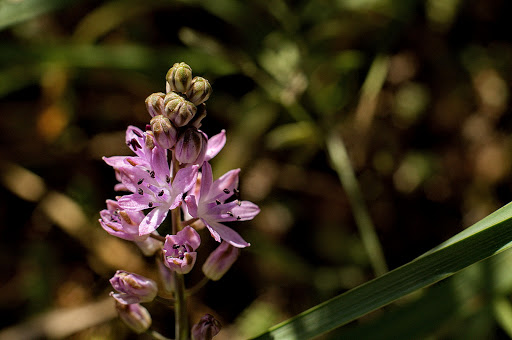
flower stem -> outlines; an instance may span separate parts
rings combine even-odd
[[[176,340],[188,340],[189,338],[188,319],[185,294],[184,277],[182,274],[174,273],[175,291],[175,336]]]
[[[174,271],[173,276],[175,291],[174,295],[175,317],[175,336],[176,340],[189,340],[188,317],[186,303],[185,291],[184,276],[175,272]],[[181,217],[179,207],[171,211],[172,231],[174,235],[181,229]]]

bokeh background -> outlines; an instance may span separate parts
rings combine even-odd
[[[209,311],[225,325],[218,339],[246,338],[364,282],[387,270],[403,265],[512,200],[512,118],[509,105],[512,79],[511,2],[504,0],[429,0],[425,1],[357,0],[276,1],[196,0],[181,1],[1,0],[0,4],[0,301],[0,337],[92,339],[137,339],[115,316],[108,295],[111,289],[108,280],[119,268],[155,277],[155,261],[142,256],[133,245],[104,233],[97,220],[106,199],[114,197],[115,174],[100,157],[131,154],[124,144],[124,131],[129,124],[143,128],[150,118],[143,102],[149,94],[165,90],[165,74],[174,62],[186,61],[196,74],[209,79],[214,89],[202,129],[210,136],[225,128],[229,142],[213,163],[215,177],[240,166],[242,198],[254,201],[263,211],[252,221],[232,225],[253,245],[244,251],[233,269],[220,281],[208,284],[189,301],[192,321]],[[506,331],[489,306],[497,294],[506,299],[512,292],[511,282],[497,293],[491,290],[466,304],[456,305],[436,323],[422,324],[421,337],[454,339],[468,334],[481,339],[507,338]],[[164,303],[149,304],[156,330],[172,336],[173,313]],[[355,328],[377,322],[388,311],[399,310],[421,298],[422,293],[348,325]],[[198,271],[186,278],[191,286],[201,278]],[[203,256],[214,243],[205,242]],[[338,338],[336,331],[325,338]]]

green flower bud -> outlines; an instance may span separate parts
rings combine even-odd
[[[176,127],[181,127],[187,125],[196,113],[197,109],[195,105],[178,94],[174,92],[171,92],[166,95],[164,99],[165,107],[165,115],[173,122]]]
[[[185,93],[189,90],[191,84],[192,78],[192,70],[190,66],[183,62],[179,63],[175,63],[169,70],[166,76],[167,83],[169,86],[171,91],[175,91]]]
[[[170,149],[175,145],[177,138],[177,131],[168,118],[161,115],[157,115],[151,119],[150,123],[153,134],[157,143],[162,147],[166,149]]]
[[[191,85],[189,89],[186,94],[189,100],[197,106],[198,105],[206,101],[210,96],[212,92],[212,88],[209,82],[205,78],[201,77],[194,77],[192,80]]]
[[[152,117],[163,114],[164,112],[164,100],[165,94],[160,92],[158,93],[154,93],[147,97],[145,101],[147,109],[151,116]]]
[[[206,105],[204,103],[197,106],[197,111],[195,115],[191,121],[190,120],[189,125],[196,127],[198,129],[202,126],[201,121],[206,117],[207,113],[206,109]]]

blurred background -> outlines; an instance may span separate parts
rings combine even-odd
[[[509,106],[512,75],[512,51],[510,25],[511,1],[433,0],[422,1],[350,0],[285,1],[187,0],[178,1],[0,0],[0,278],[1,338],[138,339],[115,316],[108,280],[118,268],[156,277],[154,259],[143,257],[134,245],[106,234],[97,221],[107,199],[114,198],[115,174],[100,157],[131,154],[123,139],[128,124],[144,128],[150,118],[143,101],[151,93],[165,91],[165,73],[176,62],[184,61],[214,86],[202,129],[210,136],[227,129],[227,145],[213,161],[214,176],[241,167],[241,196],[260,205],[262,212],[252,221],[231,225],[253,245],[244,251],[235,265],[219,282],[210,282],[189,301],[192,323],[209,311],[225,326],[217,339],[240,339],[257,335],[273,325],[413,259],[512,200],[512,118]],[[506,327],[492,312],[496,298],[507,298],[512,292],[512,282],[505,280],[498,289],[478,275],[464,283],[484,289],[457,301],[447,284],[434,286],[451,306],[438,314],[439,321],[419,322],[414,338],[507,338]],[[164,303],[148,304],[157,331],[173,337],[173,313]],[[426,297],[437,299],[422,291],[386,309],[392,312],[406,311],[422,320],[422,308],[411,307]],[[376,326],[386,313],[380,310],[344,328],[355,329]],[[186,280],[189,286],[200,280],[200,272],[193,272]],[[203,259],[214,243],[204,235]],[[335,331],[324,338],[342,337]],[[507,267],[493,273],[499,276]]]

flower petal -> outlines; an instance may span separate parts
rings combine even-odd
[[[210,197],[207,198],[209,202],[213,201],[217,199],[222,202],[223,202],[227,199],[233,195],[234,191],[238,186],[238,181],[239,183],[238,177],[241,169],[235,169],[229,171],[222,176],[218,179],[214,181],[210,190]]]
[[[170,173],[167,157],[167,151],[156,144],[152,151],[152,155],[151,168],[154,170],[157,177],[165,181],[167,175],[168,177]]]
[[[250,220],[254,218],[260,212],[260,208],[255,204],[249,201],[242,201],[237,203],[233,202],[235,205],[231,210],[234,220],[242,221],[246,220]]]
[[[167,215],[169,211],[168,207],[164,206],[160,206],[153,209],[148,213],[139,226],[139,235],[145,235],[151,233],[158,228],[163,221]]]
[[[190,190],[196,182],[199,167],[198,165],[194,165],[189,167],[183,168],[178,171],[172,183],[171,190],[171,204],[170,209],[173,209],[178,206],[181,200],[183,194]]]
[[[201,177],[201,183],[199,199],[201,203],[207,200],[213,180],[213,177],[211,165],[207,162],[204,162],[202,166]]]
[[[205,223],[215,239],[220,242],[216,236],[220,236],[221,239],[225,241],[238,248],[243,248],[251,245],[243,239],[237,232],[230,228],[220,223],[216,222],[211,222],[207,224],[205,220]],[[212,234],[212,229],[214,230],[216,235]]]
[[[208,161],[215,157],[221,150],[224,146],[226,142],[226,138],[225,131],[224,129],[218,134],[213,136],[208,140],[207,149],[204,161]]]
[[[198,217],[198,208],[195,196],[194,195],[190,195],[185,198],[186,207],[189,209],[187,209],[187,213],[191,215],[193,217]]]
[[[149,208],[149,203],[153,201],[151,196],[147,195],[133,194],[128,194],[130,195],[125,195],[119,198],[118,201],[119,205],[122,209],[136,211],[140,211]]]

